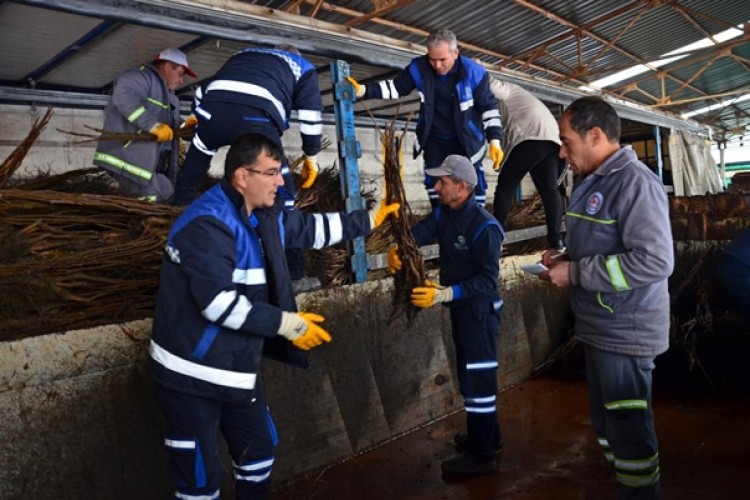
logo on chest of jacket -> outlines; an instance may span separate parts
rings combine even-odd
[[[462,235],[457,236],[457,240],[453,245],[456,250],[462,251],[468,250],[468,246],[467,246],[465,237]]]
[[[586,213],[590,215],[594,215],[601,209],[603,202],[603,196],[600,192],[596,192],[591,195],[588,199],[586,203]]]

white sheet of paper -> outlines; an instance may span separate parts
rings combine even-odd
[[[526,272],[534,275],[538,275],[548,270],[546,266],[539,262],[534,264],[522,265],[521,269]]]

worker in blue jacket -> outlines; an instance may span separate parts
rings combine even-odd
[[[187,205],[198,195],[200,187],[210,167],[211,160],[220,148],[230,144],[239,136],[251,132],[260,133],[274,140],[283,150],[281,137],[289,125],[289,117],[293,109],[297,111],[303,151],[305,155],[302,169],[303,189],[312,187],[318,173],[317,153],[321,150],[322,120],[322,102],[319,90],[317,72],[310,62],[300,55],[297,49],[289,45],[281,45],[275,48],[248,48],[233,54],[209,81],[197,89],[193,115],[186,120],[186,125],[198,124],[175,188],[175,205]],[[295,291],[306,291],[320,286],[319,279],[305,276],[304,252],[291,249],[286,253]],[[288,164],[284,159],[282,170],[285,183],[279,190],[287,209],[292,209],[297,192]]]
[[[456,36],[451,30],[442,29],[430,34],[427,40],[427,54],[413,59],[395,78],[372,83],[362,84],[349,77],[357,97],[367,99],[399,99],[406,96],[416,89],[420,94],[421,106],[416,131],[418,143],[415,147],[414,158],[424,151],[424,169],[437,168],[447,156],[454,154],[469,157],[475,168],[477,177],[475,196],[478,203],[483,206],[486,202],[486,183],[482,162],[487,152],[486,142],[489,142],[489,155],[493,163],[493,168],[497,169],[503,158],[501,143],[503,133],[498,104],[489,87],[489,75],[485,68],[476,62],[459,54]],[[434,187],[436,180],[425,172],[425,186],[433,209],[440,205],[439,196]]]
[[[201,184],[210,167],[211,160],[222,146],[231,145],[238,136],[248,133],[260,133],[273,139],[281,147],[281,137],[288,127],[291,110],[297,110],[303,151],[305,155],[302,172],[303,182],[302,189],[313,186],[319,169],[316,156],[321,148],[322,124],[322,105],[316,68],[293,47],[284,45],[277,48],[247,48],[236,53],[220,68],[210,81],[199,88],[196,94],[194,114],[189,117],[186,125],[196,125],[196,130],[175,188],[175,205],[187,205],[198,196]]]
[[[220,498],[221,473],[219,433],[225,438],[233,463],[235,499],[268,499],[277,435],[261,389],[261,357],[265,355],[299,366],[308,366],[304,351],[332,339],[320,325],[324,318],[317,314],[297,311],[283,248],[319,248],[368,234],[398,208],[398,204],[381,205],[369,212],[363,209],[347,213],[313,214],[284,210],[276,191],[283,182],[281,174],[282,152],[275,142],[257,133],[240,137],[227,154],[223,179],[191,204],[171,227],[165,250],[150,347],[150,369],[156,395],[167,421],[165,444],[171,455],[171,473],[176,487],[175,496],[182,499]]]
[[[437,238],[440,255],[440,284],[429,282],[412,290],[411,301],[416,307],[427,308],[442,303],[449,306],[459,388],[464,399],[467,433],[454,436],[455,444],[466,452],[441,462],[442,473],[451,476],[472,476],[493,473],[496,469],[495,454],[503,448],[496,405],[498,358],[497,351],[503,302],[498,293],[499,263],[504,235],[502,227],[493,216],[478,204],[474,196],[477,174],[469,159],[459,155],[450,155],[436,168],[425,171],[436,179],[435,188],[442,205],[411,229],[417,245],[422,246]],[[388,255],[389,266],[393,272],[403,267],[397,247],[392,247]]]

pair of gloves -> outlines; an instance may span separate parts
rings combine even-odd
[[[319,325],[325,320],[322,315],[306,312],[292,312],[282,311],[280,325],[277,333],[288,339],[299,349],[308,350],[321,344],[331,342],[331,335]],[[382,198],[375,208],[369,211],[371,228],[374,229],[382,224],[389,215],[397,213],[400,207],[399,203],[386,204]]]
[[[489,156],[493,163],[493,170],[498,171],[502,162],[504,157],[504,153],[498,139],[491,139],[489,147]],[[358,99],[364,96],[366,92],[366,85],[360,83],[355,79],[351,77],[347,77],[347,79],[354,89],[355,94]]]
[[[411,297],[411,302],[414,306],[422,308],[428,308],[441,303],[451,302],[453,299],[453,288],[440,286],[439,284],[426,279],[423,286],[412,288]],[[402,268],[403,264],[398,253],[398,246],[392,246],[389,251],[387,258],[388,266],[391,273],[394,274]]]

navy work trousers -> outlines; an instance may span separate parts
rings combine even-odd
[[[255,402],[227,402],[205,398],[165,388],[155,383],[155,393],[165,415],[167,424],[165,444],[170,454],[170,472],[176,488],[176,496],[183,499],[218,499],[222,480],[221,437],[225,438],[232,461],[234,476],[234,498],[242,500],[270,498],[270,477],[274,459],[274,450],[278,441],[275,427],[258,383]]]
[[[456,354],[456,366],[460,392],[464,399],[464,406],[467,418],[468,453],[480,460],[486,461],[494,459],[495,452],[502,444],[496,404],[498,357],[497,351],[500,326],[501,299],[483,296],[469,300],[465,303],[450,306],[452,333]]]
[[[212,159],[221,147],[230,145],[240,136],[249,133],[260,133],[282,147],[281,138],[282,133],[273,121],[262,110],[249,106],[226,102],[206,102],[205,98],[201,106],[210,116],[209,120],[202,114],[197,115],[199,120],[183,166],[177,177],[174,204],[180,206],[189,205],[199,194],[201,185],[209,170]]]

